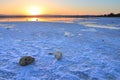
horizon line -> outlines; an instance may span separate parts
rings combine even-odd
[[[110,13],[108,14],[96,15],[92,14],[94,15],[77,15],[73,14],[73,15],[59,14],[48,14],[34,15],[19,15],[21,14],[17,15],[12,15],[0,14],[0,18],[8,18],[8,17],[12,18],[16,17],[20,18],[25,17],[69,17],[67,18],[71,17],[69,18],[73,17],[77,18],[84,17],[101,17],[106,16],[106,17],[110,15],[110,17],[118,15],[117,16],[117,17],[120,16],[120,13],[114,14],[116,13]]]

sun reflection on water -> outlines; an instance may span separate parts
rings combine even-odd
[[[0,22],[27,22],[31,21],[36,22],[42,22],[40,21],[47,22],[62,22],[69,23],[73,23],[74,20],[83,20],[83,18],[78,18],[80,19],[76,18],[44,18],[36,17],[32,17],[30,18],[2,18],[1,17]],[[85,19],[85,18],[84,17],[84,19]]]
[[[27,21],[39,21],[39,19],[37,18],[31,18],[27,19]]]

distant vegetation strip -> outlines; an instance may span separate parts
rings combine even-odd
[[[17,18],[30,17],[40,17],[53,18],[81,18],[94,17],[120,17],[120,13],[116,14],[112,13],[108,14],[100,15],[0,15],[0,18]]]

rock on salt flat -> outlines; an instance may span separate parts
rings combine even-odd
[[[120,19],[118,18],[86,18],[88,19],[81,20],[77,19],[70,23],[62,22],[0,22],[0,80],[120,80]],[[34,63],[27,66],[23,67],[19,65],[19,59],[24,56],[32,56],[36,59]],[[55,57],[47,54],[50,52],[57,52],[55,51],[60,51],[63,53],[63,57],[60,61],[56,61]]]

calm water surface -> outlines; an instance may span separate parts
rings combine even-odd
[[[35,21],[39,21],[52,22],[71,22],[77,19],[78,20],[83,20],[87,18],[0,18],[0,22],[18,22],[25,21],[23,22]]]

